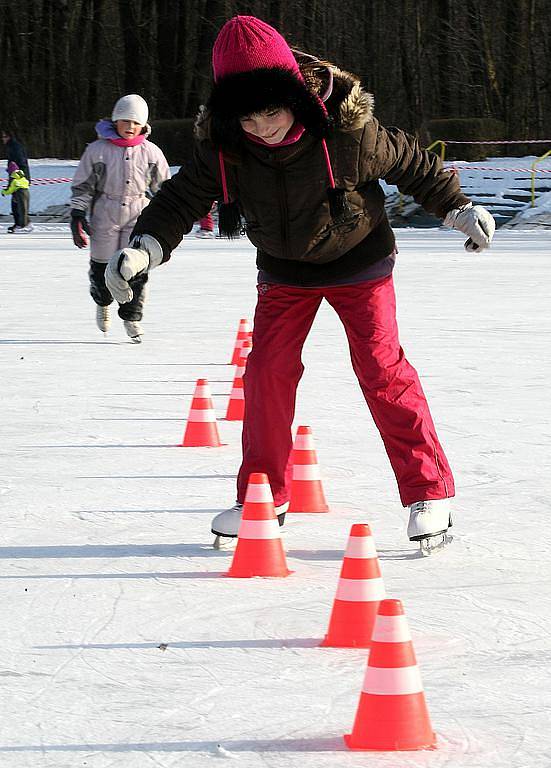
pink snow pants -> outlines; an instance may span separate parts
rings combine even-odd
[[[268,475],[276,507],[289,499],[291,475],[292,424],[295,410],[296,390],[304,369],[301,360],[301,351],[321,302],[325,298],[338,314],[347,334],[353,368],[376,425],[381,435],[397,481],[401,502],[405,506],[417,501],[454,496],[453,476],[437,436],[428,405],[415,369],[409,364],[399,343],[393,280],[389,277],[347,286],[308,288],[261,283],[258,287],[258,300],[255,313],[252,351],[249,356],[244,377],[245,411],[242,436],[243,458],[237,481],[238,501],[243,503],[250,472],[263,472]]]

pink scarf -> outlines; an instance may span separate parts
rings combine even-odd
[[[295,121],[281,142],[274,144],[270,144],[259,137],[254,136],[245,132],[248,140],[266,147],[283,147],[295,143],[301,138],[305,131],[304,127],[299,123]]]
[[[138,136],[128,139],[120,137],[118,138],[109,138],[108,140],[112,143],[118,146],[125,147],[133,147],[142,144],[146,138],[146,134],[139,134]]]

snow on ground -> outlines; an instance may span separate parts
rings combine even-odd
[[[253,249],[244,242],[185,240],[169,264],[153,272],[143,346],[129,344],[118,320],[105,340],[95,327],[93,305],[87,295],[86,256],[72,247],[68,228],[47,228],[30,236],[2,236],[0,296],[2,311],[2,538],[0,554],[2,717],[0,721],[0,766],[52,768],[204,767],[228,761],[249,768],[546,768],[550,765],[551,551],[548,534],[551,431],[549,423],[551,238],[548,233],[498,232],[490,254],[466,255],[460,234],[438,230],[400,230],[396,279],[402,342],[420,372],[458,484],[453,545],[432,559],[421,559],[405,534],[406,520],[381,443],[352,374],[342,328],[328,305],[321,308],[305,349],[306,374],[300,384],[296,424],[312,425],[330,514],[290,516],[283,536],[292,575],[284,579],[224,579],[232,555],[211,550],[210,517],[233,501],[239,454],[240,425],[222,421],[233,374],[228,361],[240,317],[251,316],[255,298]],[[352,727],[366,664],[367,651],[318,648],[326,628],[350,525],[367,520],[372,525],[388,594],[403,600],[439,745],[435,752],[357,753],[345,750],[341,737]],[[224,447],[216,449],[179,448],[195,382],[201,376],[210,379]]]

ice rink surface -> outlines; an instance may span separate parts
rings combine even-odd
[[[498,232],[491,253],[475,256],[463,252],[461,235],[437,230],[398,230],[399,259],[395,273],[402,344],[421,376],[442,441],[456,476],[454,543],[443,553],[423,560],[405,535],[406,520],[384,450],[353,375],[343,330],[331,309],[323,304],[303,353],[306,371],[299,389],[296,424],[312,426],[330,514],[288,516],[283,539],[292,576],[284,579],[224,579],[232,555],[211,550],[210,517],[233,502],[240,454],[240,423],[223,422],[233,371],[228,363],[240,317],[252,318],[255,296],[254,251],[244,240],[232,243],[186,238],[169,263],[153,272],[142,346],[130,344],[117,317],[105,340],[95,326],[94,307],[87,293],[87,255],[73,248],[67,227],[42,227],[30,236],[0,236],[1,501],[0,584],[2,608],[0,766],[54,768],[201,768],[231,761],[247,768],[548,768],[551,763],[551,551],[549,526],[551,470],[550,343],[551,232]],[[403,600],[439,748],[432,752],[358,753],[346,751],[341,737],[353,726],[368,652],[317,647],[326,630],[350,525],[370,522],[388,595]],[[179,448],[196,379],[206,377],[211,384],[224,448]]]

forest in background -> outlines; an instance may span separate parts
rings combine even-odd
[[[368,91],[374,92],[376,115],[386,125],[394,124],[419,134],[428,121],[438,118],[492,118],[502,123],[505,139],[549,139],[551,134],[551,0],[371,0],[251,0],[242,3],[229,0],[0,0],[0,125],[12,127],[25,144],[31,157],[78,157],[82,148],[75,149],[75,125],[110,115],[114,101],[124,93],[137,92],[144,96],[150,105],[151,121],[191,118],[209,93],[211,81],[211,47],[220,26],[235,13],[256,15],[277,27],[293,46],[315,54],[359,75]]]

